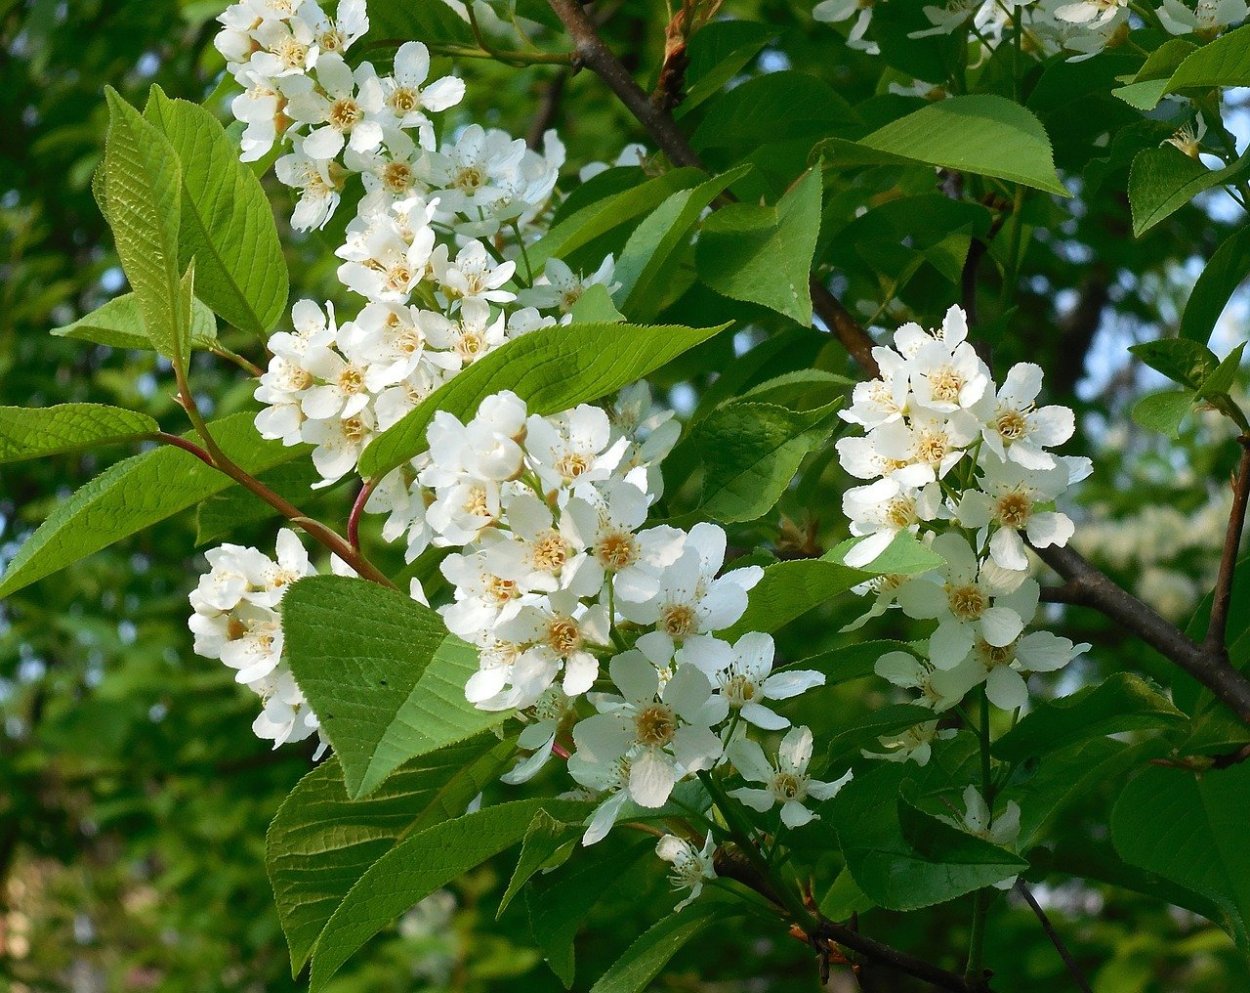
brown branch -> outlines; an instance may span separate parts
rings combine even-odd
[[[536,150],[542,146],[545,133],[553,126],[559,115],[569,75],[569,71],[561,69],[550,78],[544,86],[538,112],[534,117],[527,132],[526,144],[529,149]]]
[[[576,68],[585,66],[595,73],[624,104],[674,165],[706,169],[703,163],[668,111],[654,103],[600,36],[594,24],[576,0],[548,0],[549,5],[563,23],[574,43]],[[828,330],[834,334],[852,357],[870,377],[879,376],[879,369],[872,355],[873,342],[869,334],[817,277],[810,279],[814,312]]]
[[[1015,888],[1036,915],[1044,931],[1053,944],[1077,987],[1084,993],[1093,993],[1080,967],[1053,926],[1045,912],[1021,879],[1017,881]]]
[[[1226,634],[1233,582],[1250,493],[1250,436],[1244,435],[1238,439],[1242,449],[1236,478],[1233,485],[1234,495],[1212,603],[1211,613],[1204,645],[1209,652],[1217,653],[1227,661]]]
[[[986,987],[966,982],[963,977],[861,934],[858,930],[847,925],[826,920],[817,913],[818,925],[815,935],[799,934],[824,957],[837,951],[829,943],[849,949],[870,960],[927,982],[939,989],[962,993],[990,993]],[[718,876],[736,881],[758,893],[784,913],[786,908],[768,880],[741,854],[723,847],[716,850],[715,867]]]
[[[1193,641],[1149,606],[1123,589],[1071,548],[1052,546],[1035,550],[1039,557],[1067,581],[1064,586],[1047,590],[1050,597],[1058,602],[1076,603],[1094,608],[1132,632],[1187,672],[1205,686],[1245,723],[1250,725],[1250,681],[1229,663],[1224,652],[1213,652]],[[1063,599],[1058,601],[1055,594],[1061,591]]]

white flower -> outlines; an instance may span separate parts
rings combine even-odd
[[[364,448],[373,437],[375,424],[371,411],[367,408],[354,415],[344,418],[336,417],[319,420],[307,420],[301,425],[300,434],[301,440],[315,447],[311,457],[315,466],[324,479],[313,488],[324,487],[339,479],[355,467]]]
[[[281,666],[258,690],[263,700],[263,708],[251,727],[258,738],[274,741],[274,749],[287,742],[298,742],[306,739],[319,730],[319,721],[295,681],[293,675],[286,666]]]
[[[538,476],[546,490],[551,491],[578,483],[607,481],[619,463],[626,447],[623,438],[612,444],[609,418],[601,408],[588,405],[580,405],[574,409],[545,418],[532,414],[527,422],[526,447]]]
[[[1029,565],[1021,532],[1027,535],[1029,543],[1035,547],[1065,546],[1074,532],[1074,524],[1065,514],[1054,511],[1037,511],[1034,506],[1054,500],[1068,487],[1068,472],[1062,465],[1048,470],[1030,470],[1016,463],[1003,463],[990,454],[983,462],[984,474],[977,490],[965,491],[958,508],[958,519],[965,528],[980,529],[995,525],[996,529],[989,543],[990,554],[998,565],[1007,570],[1026,570]]]
[[[966,657],[979,637],[996,647],[1008,645],[1018,637],[1028,619],[1006,604],[1002,597],[1023,585],[1036,584],[1016,574],[992,567],[992,562],[979,563],[975,552],[962,535],[954,531],[936,536],[931,546],[946,560],[935,576],[906,584],[899,592],[898,602],[908,616],[918,619],[938,618],[939,624],[929,641],[931,662],[939,669],[952,669]]]
[[[1062,444],[1072,436],[1075,427],[1074,416],[1070,409],[1059,406],[1036,407],[1035,402],[1042,385],[1042,369],[1033,363],[1021,363],[1012,367],[997,395],[988,392],[975,413],[984,425],[981,432],[986,448],[1001,459],[1013,461],[1032,469],[1049,469],[1055,465],[1055,457],[1043,449]]]
[[[609,643],[607,609],[599,604],[587,607],[570,591],[560,589],[534,604],[522,605],[514,616],[502,621],[496,628],[497,637],[526,647],[527,654],[551,668],[552,674],[563,669],[562,688],[567,695],[576,696],[589,691],[599,671],[599,660],[590,648],[602,648]],[[528,700],[513,705],[526,706],[534,701]]]
[[[1179,35],[1193,33],[1205,38],[1212,38],[1225,28],[1245,20],[1250,13],[1246,0],[1199,0],[1195,7],[1191,9],[1179,0],[1160,0],[1161,5],[1156,9],[1160,22],[1169,33]]]
[[[693,635],[718,631],[731,626],[742,616],[748,604],[748,593],[762,578],[763,570],[757,566],[735,570],[715,579],[723,562],[726,545],[726,533],[716,525],[702,521],[687,534],[684,549],[678,558],[661,572],[657,594],[640,603],[624,601],[616,606],[629,621],[658,628],[640,637],[636,646],[659,664],[664,664],[673,655],[674,645]]]
[[[346,143],[360,153],[376,148],[382,141],[382,127],[376,118],[383,105],[382,87],[370,63],[364,63],[354,72],[338,54],[328,54],[319,59],[315,68],[317,88],[310,76],[293,76],[282,80],[282,88],[288,99],[288,114],[297,124],[314,126],[302,143],[303,152],[314,160],[335,159]]]
[[[338,278],[345,286],[370,300],[406,304],[415,286],[430,274],[434,253],[436,236],[429,224],[437,205],[417,196],[393,203],[378,201],[376,210],[364,211],[348,225],[346,242],[335,253],[345,261],[338,269]]]
[[[662,685],[657,668],[637,650],[614,656],[609,665],[610,677],[623,696],[605,698],[596,702],[601,712],[578,723],[572,732],[580,762],[611,766],[628,757],[628,793],[638,804],[652,809],[664,805],[677,781],[689,774],[710,768],[723,753],[720,738],[709,728],[723,720],[727,712],[724,700],[713,692],[709,679],[693,666],[682,666]]]
[[[518,294],[518,301],[541,310],[557,308],[562,314],[568,314],[590,286],[601,285],[611,294],[622,285],[613,281],[614,269],[613,255],[608,255],[603,261],[598,270],[586,277],[572,271],[563,261],[553,258],[546,261],[543,274],[532,287]]]
[[[963,792],[965,811],[960,820],[944,815],[937,815],[939,820],[1000,847],[1011,848],[1019,838],[1021,827],[1021,809],[1015,801],[1009,801],[1001,814],[994,817],[984,798],[976,786],[970,785]],[[1007,890],[1013,887],[1018,877],[1014,876],[993,884],[997,889]]]
[[[849,47],[862,50],[869,54],[879,54],[879,49],[875,42],[866,41],[865,36],[871,21],[873,9],[876,0],[822,0],[812,10],[815,20],[833,23],[854,19],[847,41]]]
[[[857,383],[852,390],[852,405],[847,409],[839,412],[840,417],[849,422],[859,424],[869,429],[903,417],[907,411],[911,386],[906,359],[890,348],[878,346],[871,350],[881,372],[880,378]]]
[[[1129,0],[1077,0],[1059,7],[1054,12],[1054,16],[1060,20],[1075,24],[1097,26],[1109,23],[1119,16],[1128,6]]]
[[[321,229],[332,217],[339,204],[345,176],[343,169],[335,161],[314,159],[300,148],[279,158],[275,164],[275,173],[280,181],[287,186],[301,191],[291,219],[292,227],[298,230]]]
[[[851,522],[850,529],[853,536],[866,536],[845,555],[845,564],[857,568],[863,568],[871,564],[890,544],[901,531],[915,533],[922,522],[932,522],[938,515],[941,505],[941,493],[939,485],[933,482],[919,490],[904,486],[893,476],[875,482],[868,486],[852,488],[843,494],[843,512]]]
[[[789,726],[791,721],[765,706],[766,701],[790,699],[826,682],[824,674],[816,671],[787,669],[776,673],[772,671],[775,649],[772,637],[756,631],[742,635],[732,647],[726,642],[706,636],[688,639],[678,654],[678,659],[683,665],[692,664],[709,676],[719,688],[731,711],[739,712],[742,719],[755,726],[767,730],[778,730]]]
[[[574,701],[560,690],[553,687],[544,693],[527,715],[532,719],[520,732],[517,742],[520,749],[531,752],[528,756],[519,761],[511,770],[500,777],[502,782],[513,785],[529,781],[546,763],[553,753],[557,735],[577,717]]]
[[[565,587],[581,597],[596,595],[602,586],[602,571],[588,562],[585,547],[577,538],[576,532],[561,520],[558,525],[550,506],[528,489],[504,494],[502,505],[503,515],[507,522],[509,534],[489,543],[484,549],[486,559],[498,574],[514,582],[521,591],[549,593]]]
[[[440,285],[440,293],[453,305],[459,301],[475,298],[496,303],[506,303],[515,299],[515,293],[501,288],[511,280],[516,267],[515,262],[507,261],[496,264],[490,257],[484,245],[475,240],[462,247],[453,261],[444,254],[435,253],[431,260],[434,278]]]
[[[367,32],[369,25],[365,0],[341,0],[333,20],[314,2],[305,2],[301,4],[296,18],[307,24],[312,33],[315,45],[321,53],[337,54],[347,50],[357,40]]]
[[[463,80],[453,76],[447,76],[426,85],[430,69],[429,49],[422,42],[411,41],[400,46],[395,55],[393,76],[381,78],[381,83],[386,111],[391,117],[391,125],[400,128],[411,128],[429,121],[424,111],[440,112],[458,104],[463,98],[466,89]]]
[[[764,788],[743,787],[730,791],[731,796],[755,810],[764,812],[781,803],[781,820],[787,827],[798,828],[819,817],[802,804],[809,798],[819,802],[830,799],[853,777],[850,771],[834,783],[811,779],[807,772],[813,749],[813,735],[808,727],[795,727],[788,732],[780,743],[775,764],[769,762],[759,744],[749,739],[739,739],[729,745],[728,757],[745,780],[765,784]]]
[[[900,762],[912,760],[922,767],[928,764],[932,754],[932,743],[936,740],[947,740],[954,737],[957,732],[954,728],[939,730],[937,719],[919,724],[897,735],[879,737],[879,744],[887,750],[883,754],[862,749],[861,754],[866,758]]]
[[[946,670],[932,668],[905,651],[893,651],[881,656],[873,668],[876,674],[896,686],[918,690],[922,693],[918,703],[940,713],[950,709],[961,701],[968,691],[981,681],[962,666]]]
[[[1028,699],[1027,685],[1022,673],[1055,671],[1064,667],[1074,658],[1091,647],[1086,643],[1076,645],[1070,640],[1046,631],[1033,631],[1009,645],[997,649],[981,640],[977,642],[972,657],[964,666],[975,667],[978,682],[984,678],[988,699],[997,707],[1010,711],[1025,705]]]
[[[689,889],[691,893],[674,907],[675,911],[681,911],[699,896],[705,882],[717,878],[713,862],[716,845],[712,835],[709,831],[702,849],[697,849],[690,842],[671,834],[663,836],[657,843],[656,852],[661,859],[671,864],[672,868],[669,878],[675,889]]]
[[[235,118],[246,125],[240,139],[240,159],[245,162],[254,162],[264,157],[272,148],[280,131],[285,129],[287,122],[283,109],[286,100],[269,80],[249,75],[244,82],[246,89],[231,101],[231,111]]]

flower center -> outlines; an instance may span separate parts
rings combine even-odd
[[[547,629],[547,641],[549,646],[557,655],[567,658],[581,647],[582,641],[580,630],[574,621],[566,617],[557,617],[550,622]]]
[[[533,544],[532,558],[537,568],[547,572],[555,572],[562,568],[567,559],[568,547],[562,536],[554,530],[549,530],[537,538]]]
[[[790,772],[778,772],[773,780],[772,787],[775,794],[782,799],[788,801],[798,798],[803,791],[803,783],[799,777]]]
[[[915,501],[909,497],[897,496],[890,501],[886,506],[884,517],[887,522],[896,529],[902,530],[917,522]]]
[[[991,645],[983,639],[978,639],[975,648],[978,657],[987,671],[1010,664],[1015,659],[1016,651],[1016,644],[1015,640],[1009,646],[997,647]]]
[[[417,91],[409,87],[399,87],[392,92],[388,100],[390,107],[399,115],[403,116],[419,109],[420,105],[420,99]]]
[[[328,114],[328,120],[332,127],[342,132],[349,131],[364,118],[364,114],[354,99],[347,97],[341,97],[332,104]]]
[[[941,462],[949,450],[949,444],[946,432],[939,430],[923,430],[916,436],[915,447],[915,452],[917,461],[935,465]]]
[[[740,707],[754,699],[758,692],[755,683],[748,677],[742,674],[734,674],[724,686],[724,693],[731,706]]]
[[[1032,508],[1032,502],[1026,494],[1018,491],[1014,491],[1003,495],[998,500],[996,510],[996,517],[1005,528],[1020,529],[1026,525],[1031,514]]]
[[[280,42],[275,53],[285,67],[289,69],[299,68],[303,66],[308,52],[307,46],[300,43],[293,37],[287,37]]]
[[[554,467],[565,480],[575,480],[583,474],[590,468],[591,460],[579,452],[570,452],[561,456],[556,462]]]
[[[503,603],[514,598],[518,595],[517,585],[515,581],[492,575],[487,578],[485,585],[485,591],[490,598],[498,603]]]
[[[661,626],[670,637],[677,638],[682,638],[692,634],[697,630],[697,619],[693,608],[687,604],[670,604],[663,609],[660,620]]]
[[[965,384],[963,377],[956,371],[949,367],[943,367],[929,374],[928,377],[933,399],[945,403],[958,403],[959,395]]]
[[[474,193],[485,184],[485,176],[479,166],[465,166],[458,170],[453,180],[453,185],[466,193]]]
[[[471,487],[463,507],[464,512],[473,516],[490,517],[485,488],[480,485]]]
[[[368,428],[360,417],[352,417],[342,421],[341,429],[343,433],[344,438],[353,443],[357,443],[363,440],[368,432]]]
[[[342,33],[336,28],[329,28],[321,33],[317,39],[319,48],[321,52],[330,53],[337,52],[343,48],[345,39]]]
[[[948,601],[951,612],[957,618],[961,620],[975,620],[983,614],[988,605],[987,597],[977,585],[972,584],[953,587],[948,587]]]
[[[338,374],[337,383],[341,392],[351,395],[360,392],[364,384],[364,377],[362,372],[353,366],[347,366]]]
[[[381,175],[382,183],[390,192],[397,193],[405,192],[412,186],[413,176],[411,167],[406,162],[390,162],[383,169]]]
[[[486,350],[486,343],[484,339],[479,333],[464,329],[455,341],[455,350],[464,362],[469,363],[473,361]]]
[[[667,744],[674,738],[677,727],[676,717],[670,709],[660,704],[656,704],[647,707],[638,712],[635,718],[636,737],[639,743],[652,747],[661,747]]]
[[[606,568],[613,571],[619,571],[631,565],[636,561],[638,554],[638,546],[633,534],[619,531],[607,535],[599,543],[596,549],[596,555],[601,564]]]
[[[1025,415],[1020,411],[1013,408],[1009,408],[999,411],[995,423],[995,427],[1002,440],[1012,442],[1024,437],[1028,430],[1028,424]]]

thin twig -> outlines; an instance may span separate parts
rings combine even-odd
[[[1226,631],[1231,602],[1232,588],[1250,492],[1250,436],[1243,436],[1239,440],[1242,450],[1234,486],[1234,496],[1224,543],[1204,647],[1209,651],[1226,657]]]
[[[1083,993],[1093,993],[1080,968],[1053,926],[1044,910],[1039,904],[1021,878],[1014,887],[1034,912],[1047,936],[1055,947],[1077,987]]]
[[[970,983],[960,976],[863,935],[846,925],[823,920],[818,931],[819,937],[850,949],[870,959],[927,982],[936,988],[961,993],[988,993],[988,987],[979,983]]]
[[[550,77],[544,85],[538,111],[532,120],[527,133],[526,143],[528,148],[536,151],[541,147],[545,134],[554,124],[559,114],[569,75],[568,70],[560,70]]]
[[[350,511],[348,522],[348,540],[353,548],[358,552],[360,551],[359,530],[360,522],[366,503],[376,487],[378,480],[367,480],[363,483]]]
[[[653,102],[599,35],[595,26],[576,0],[548,0],[549,5],[563,23],[574,43],[578,65],[591,69],[613,92],[646,130],[674,165],[705,169],[703,163],[669,112]],[[871,378],[879,375],[879,368],[872,354],[874,343],[868,333],[818,278],[813,277],[810,282],[814,311],[825,327],[835,335],[852,357]]]

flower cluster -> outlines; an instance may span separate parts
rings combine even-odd
[[[936,331],[908,323],[894,334],[894,348],[875,348],[881,378],[857,385],[843,419],[863,427],[865,434],[841,439],[836,446],[845,471],[870,483],[846,491],[843,508],[860,540],[845,557],[848,565],[869,566],[901,531],[920,535],[943,560],[941,567],[923,576],[875,582],[876,601],[870,616],[896,605],[911,618],[937,621],[923,660],[905,652],[891,652],[878,661],[877,672],[892,683],[920,691],[922,703],[939,713],[956,705],[967,692],[982,684],[992,704],[1009,710],[1028,702],[1023,673],[1058,670],[1085,648],[1044,630],[1024,633],[1038,610],[1039,586],[1030,576],[1025,548],[1066,544],[1075,527],[1053,504],[1070,484],[1090,474],[1090,460],[1056,455],[1049,450],[1071,437],[1075,420],[1069,408],[1036,405],[1042,382],[1041,369],[1027,362],[1012,367],[1000,387],[969,342],[964,311],[952,306]],[[940,733],[935,720],[885,742],[888,758],[927,761],[929,743]]]
[[[274,165],[278,179],[299,192],[292,222],[297,230],[325,226],[338,208],[351,178],[359,177],[363,192],[337,253],[339,282],[364,301],[355,318],[339,323],[330,306],[303,299],[292,309],[293,330],[272,336],[272,358],[255,395],[266,407],[256,422],[265,438],[313,445],[313,460],[327,486],[353,470],[364,447],[453,375],[513,337],[565,319],[588,285],[615,288],[612,257],[586,279],[555,258],[539,274],[531,271],[524,256],[550,201],[565,153],[553,131],[547,134],[541,154],[503,132],[473,124],[439,139],[433,117],[461,102],[466,87],[452,75],[430,81],[431,55],[421,42],[405,42],[395,53],[392,74],[382,76],[367,60],[350,69],[342,54],[369,29],[364,0],[342,0],[332,20],[311,0],[243,0],[223,12],[217,43],[233,76],[246,90],[233,101],[234,115],[245,124],[241,157],[259,160],[277,143],[290,148]],[[376,492],[369,510],[389,513],[412,499],[396,478]]]
[[[1075,62],[1126,42],[1132,25],[1130,0],[949,0],[922,6],[922,12],[930,27],[911,32],[912,39],[967,30],[989,51],[997,47],[1012,30],[1018,17],[1024,46],[1047,57],[1066,51]],[[1180,0],[1160,0],[1155,12],[1160,25],[1171,34],[1180,36],[1192,34],[1206,40],[1245,20],[1250,13],[1246,0],[1199,0],[1191,6]],[[850,47],[876,54],[880,50],[870,34],[874,7],[889,0],[820,0],[812,14],[819,21],[849,24],[847,41]]]
[[[609,411],[586,405],[548,417],[528,413],[522,400],[507,391],[485,399],[467,424],[442,411],[428,429],[429,451],[416,480],[427,497],[409,531],[422,536],[417,546],[455,547],[440,565],[453,590],[452,601],[440,609],[449,630],[478,647],[479,669],[466,686],[466,697],[483,710],[519,710],[527,723],[519,744],[531,753],[506,777],[509,782],[527,781],[545,764],[563,734],[572,746],[567,769],[577,784],[601,800],[584,839],[589,844],[605,835],[628,800],[650,809],[665,805],[678,782],[720,764],[730,746],[744,749],[734,761],[743,777],[768,783],[768,790],[747,790],[759,810],[781,802],[785,824],[798,827],[813,816],[802,804],[806,797],[825,799],[834,787],[808,780],[805,769],[812,748],[784,745],[776,770],[743,735],[748,727],[779,731],[791,723],[768,706],[823,683],[823,675],[808,671],[773,672],[774,646],[768,635],[747,632],[732,644],[715,636],[740,620],[763,570],[751,566],[721,574],[727,547],[724,530],[704,522],[687,531],[667,525],[646,527],[649,510],[661,494],[658,463],[677,440],[678,428],[670,412],[654,413],[645,384],[625,390]]]
[[[316,572],[296,534],[285,528],[278,533],[275,560],[255,549],[227,543],[206,553],[210,568],[189,596],[193,612],[190,623],[196,653],[209,659],[218,659],[236,672],[236,680],[252,689],[262,700],[262,711],[253,724],[253,732],[260,738],[273,741],[275,748],[287,742],[299,742],[319,731],[319,722],[295,682],[287,663],[282,659],[283,635],[279,606],[287,588],[298,579]]]

